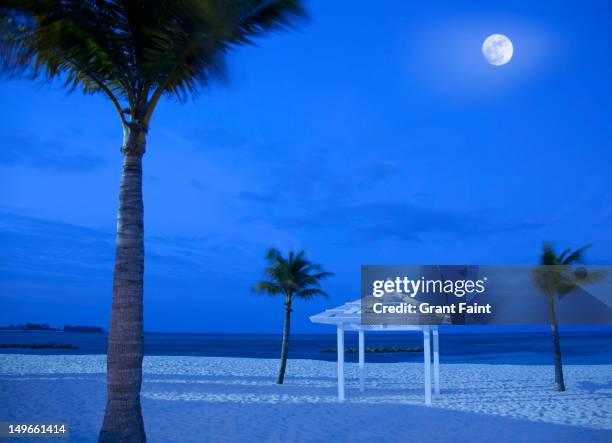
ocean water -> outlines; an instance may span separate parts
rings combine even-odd
[[[552,362],[552,347],[550,333],[541,332],[467,333],[442,333],[440,337],[441,363],[539,364],[548,364]],[[154,355],[219,356],[261,358],[278,358],[280,353],[281,336],[274,334],[201,334],[145,333],[145,355]],[[106,350],[107,333],[89,333],[0,331],[0,344],[35,343],[71,344],[77,346],[78,350],[54,350],[0,349],[0,353],[43,354],[104,354]],[[564,364],[612,364],[612,331],[566,332],[561,334],[561,344]],[[332,361],[336,359],[336,353],[322,353],[322,349],[336,349],[336,334],[292,334],[290,342],[289,357],[299,359],[315,359]],[[367,348],[422,348],[422,335],[415,333],[395,333],[367,332],[365,338]],[[366,353],[366,361],[383,362],[422,361],[422,352],[404,353]],[[346,348],[357,348],[357,333],[345,333],[345,344]],[[347,361],[357,361],[357,354],[346,355]]]

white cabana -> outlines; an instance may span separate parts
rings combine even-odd
[[[425,403],[430,406],[432,399],[432,352],[431,348],[433,343],[433,382],[435,395],[440,393],[439,359],[439,341],[438,326],[422,325],[369,325],[361,323],[361,300],[356,300],[335,308],[327,310],[319,314],[310,317],[311,322],[336,325],[337,329],[337,357],[338,397],[341,402],[345,399],[344,361],[344,331],[358,331],[359,347],[359,361],[358,365],[360,390],[364,391],[365,387],[365,331],[422,331],[423,335],[424,363],[424,377]],[[433,341],[431,336],[433,333]]]

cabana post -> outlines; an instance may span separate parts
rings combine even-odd
[[[359,342],[358,346],[359,356],[359,378],[360,390],[362,393],[365,389],[365,339],[364,335],[365,335],[364,331],[361,327],[358,332]]]
[[[337,327],[337,355],[338,389],[338,399],[343,402],[345,398],[345,394],[344,383],[345,381],[344,376],[344,331],[343,326],[340,322]]]

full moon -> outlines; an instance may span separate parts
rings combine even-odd
[[[490,64],[497,66],[503,65],[509,62],[513,55],[513,46],[510,39],[504,35],[500,34],[495,34],[488,37],[484,42],[482,46],[482,51],[485,58]]]

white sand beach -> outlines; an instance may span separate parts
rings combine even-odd
[[[429,408],[423,404],[422,365],[415,363],[366,364],[368,379],[365,393],[358,392],[356,364],[347,363],[347,400],[340,404],[336,398],[336,365],[331,362],[308,360],[289,360],[285,386],[274,384],[278,362],[272,359],[150,356],[145,358],[142,397],[146,429],[149,442],[396,442],[414,441],[429,442],[612,442],[612,365],[571,365],[565,367],[567,391],[563,393],[552,392],[552,366],[534,366],[470,364],[442,364],[442,392]],[[0,417],[4,420],[66,421],[70,423],[70,441],[95,442],[105,407],[105,355],[64,356],[0,355]]]

